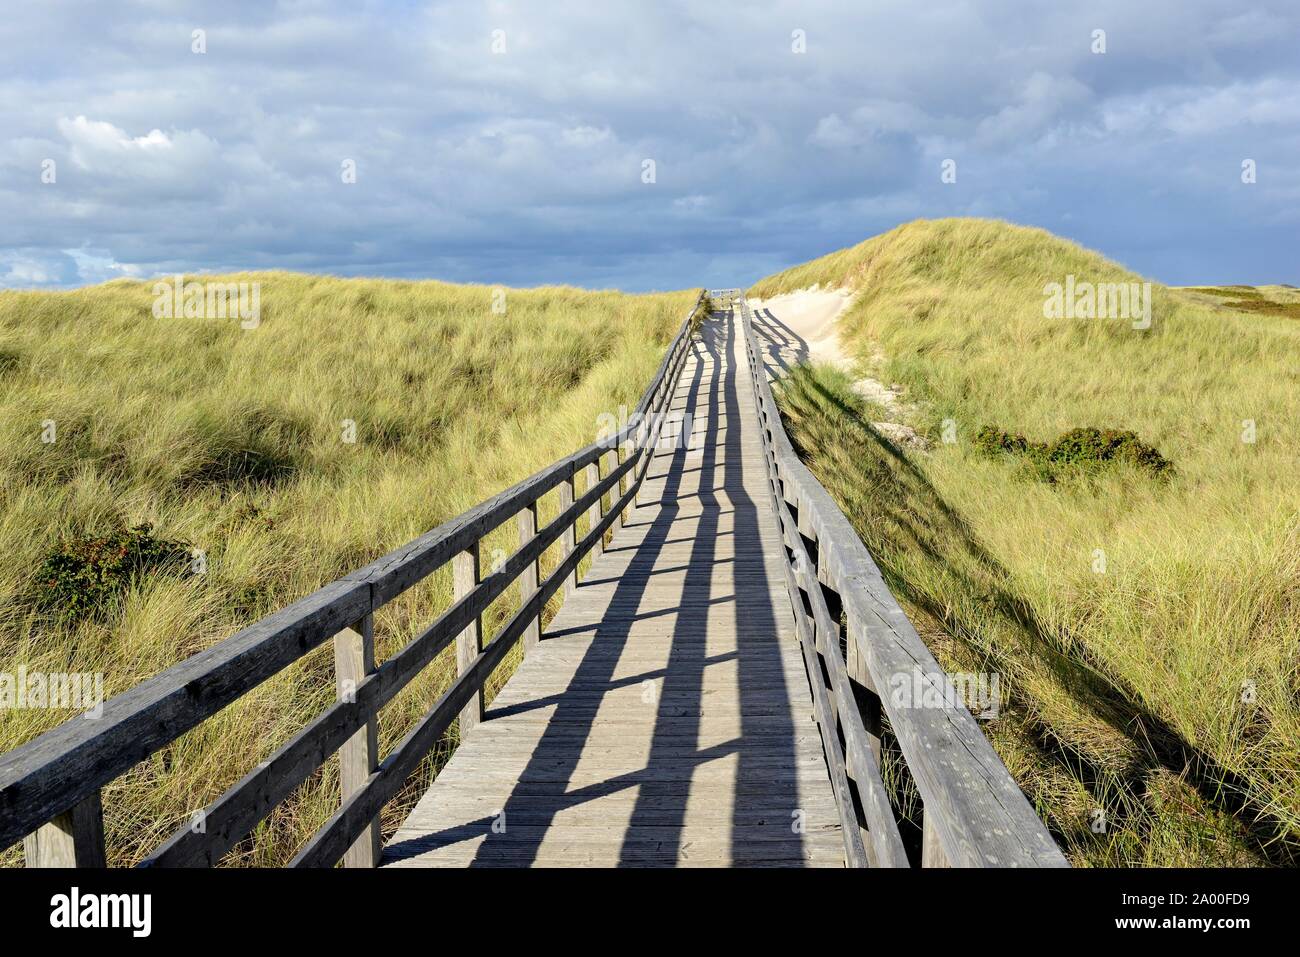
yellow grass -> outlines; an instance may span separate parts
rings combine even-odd
[[[1113,262],[1043,231],[982,220],[916,222],[760,282],[751,294],[769,296],[818,284],[858,290],[841,330],[862,371],[905,388],[911,423],[933,442],[930,452],[898,451],[869,426],[886,415],[853,395],[850,376],[825,367],[802,371],[782,392],[783,409],[810,465],[846,510],[942,661],[954,670],[997,670],[1012,690],[1009,711],[987,726],[990,737],[1076,863],[1117,865],[1293,862],[1300,846],[1300,493],[1300,321],[1281,311],[1235,309],[1231,296],[1153,286],[1152,328],[1138,331],[1125,319],[1044,319],[1044,286],[1073,274],[1080,282],[1142,281]],[[1039,481],[1014,460],[981,458],[970,442],[982,425],[994,425],[1044,442],[1078,425],[1132,430],[1172,460],[1177,473],[1166,483],[1127,468],[1051,484]],[[1293,291],[1266,286],[1264,297],[1285,304]],[[1090,828],[1098,808],[1108,815],[1103,834]]]
[[[261,326],[242,330],[238,319],[155,319],[151,284],[119,281],[69,293],[0,293],[0,671],[103,672],[106,693],[118,693],[410,539],[597,437],[597,416],[635,405],[695,293],[638,296],[560,288],[507,291],[504,315],[493,312],[492,288],[263,273],[204,279],[261,282]],[[330,650],[325,646],[142,764],[103,793],[111,863],[132,864],[326,707],[334,693]],[[204,576],[160,575],[141,584],[102,620],[64,628],[34,613],[29,598],[32,571],[62,540],[141,522],[153,523],[158,535],[204,549],[209,569]],[[332,761],[230,856],[235,864],[282,864],[337,805],[337,781]],[[376,615],[379,659],[392,654],[450,603],[450,574],[444,569]],[[454,667],[444,656],[382,713],[381,751],[390,748],[445,688]],[[46,710],[0,710],[0,751],[25,742],[69,715]],[[485,565],[515,548],[513,520],[483,543]],[[518,594],[504,595],[485,627],[496,627]],[[417,781],[385,819],[392,826],[419,788]],[[54,421],[56,442],[40,441],[45,421]],[[347,419],[355,423],[356,443],[342,441]],[[0,860],[15,865],[21,852],[11,847]]]

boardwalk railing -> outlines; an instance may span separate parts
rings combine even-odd
[[[395,551],[267,617],[222,642],[107,701],[98,720],[74,718],[0,758],[0,850],[24,838],[28,866],[104,866],[105,856],[101,788],[332,637],[339,700],[203,811],[154,850],[146,863],[158,866],[212,866],[336,752],[340,755],[341,807],[296,855],[292,866],[375,866],[380,854],[379,814],[459,716],[462,735],[482,718],[484,682],[522,636],[527,650],[539,640],[541,611],[553,593],[574,588],[580,560],[590,552],[599,554],[605,531],[618,527],[643,482],[704,304],[703,293],[678,332],[629,423],[613,435],[572,454]],[[375,666],[372,615],[387,603],[449,562],[453,566],[454,600],[450,608],[388,660]],[[378,711],[455,641],[458,678],[381,762],[378,753]],[[479,566],[479,539],[516,516],[521,546],[497,568],[484,576]],[[521,583],[520,607],[485,648],[482,644],[481,615],[517,580]],[[537,528],[539,498],[558,488],[561,513],[543,528]],[[563,558],[544,581],[538,581],[539,557],[558,540]],[[588,532],[578,539],[578,520],[588,516]],[[578,497],[575,478],[585,473],[585,491]]]
[[[881,731],[886,719],[923,803],[921,866],[1067,866],[1065,858],[956,693],[950,679],[932,656],[889,590],[871,556],[843,513],[797,456],[784,429],[769,383],[747,301],[736,293],[766,452],[769,482],[786,549],[786,576],[846,845],[849,866],[907,866],[909,862],[881,771]]]

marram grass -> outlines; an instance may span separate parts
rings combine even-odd
[[[349,280],[276,272],[203,279],[261,283],[261,323],[245,330],[238,319],[154,318],[152,283],[118,281],[69,293],[0,291],[0,672],[103,672],[105,694],[117,694],[420,534],[597,437],[598,418],[635,405],[696,294],[629,295],[559,287],[506,291],[504,313],[495,312],[492,288],[428,282]],[[333,701],[333,665],[329,642],[108,786],[103,793],[110,864],[134,864]],[[62,543],[148,523],[159,537],[203,550],[207,573],[146,575],[102,614],[67,624],[39,611],[30,600],[31,576]],[[228,864],[283,864],[338,805],[336,762],[330,761],[228,857]],[[376,614],[378,659],[394,653],[450,603],[450,571],[444,569]],[[393,746],[450,683],[455,664],[445,653],[381,713],[381,754]],[[0,710],[0,751],[15,747],[70,716],[65,711]],[[483,541],[484,565],[518,546],[513,519]],[[512,588],[484,622],[489,635],[519,600]],[[419,793],[418,780],[385,814],[390,829]],[[4,864],[20,863],[20,847],[0,852]],[[497,687],[515,662],[508,661],[493,679]]]
[[[853,522],[941,662],[952,671],[997,671],[1011,697],[1000,718],[982,726],[1076,864],[1159,865],[1294,863],[1300,854],[1300,470],[1300,321],[1281,310],[1234,308],[1234,298],[1153,286],[1152,328],[1139,331],[1123,320],[1043,318],[1044,286],[1070,275],[1091,283],[1141,280],[1116,264],[1041,230],[979,220],[913,222],[854,247],[767,278],[750,293],[767,296],[820,284],[857,290],[840,327],[863,372],[905,388],[909,422],[932,440],[928,453],[896,448],[869,425],[887,415],[852,393],[852,374],[822,366],[796,373],[779,397],[796,446]],[[974,441],[985,425],[1043,438],[1081,427],[1130,430],[1174,463],[1168,479],[1122,466],[1051,484],[1034,480],[1012,456],[982,456]],[[1285,302],[1288,293],[1267,286],[1267,298]]]

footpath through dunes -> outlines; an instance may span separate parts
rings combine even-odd
[[[384,852],[388,866],[543,865],[842,866],[843,842],[786,590],[780,529],[768,501],[767,473],[752,384],[737,316],[728,310],[703,324],[670,403],[683,428],[655,451],[636,507],[572,593],[533,651],[495,699],[483,722],[472,730]]]
[[[72,720],[0,757],[0,848],[24,838],[28,864],[98,866],[105,862],[103,787],[331,638],[338,699],[212,803],[179,825],[145,860],[151,867],[216,865],[337,753],[339,808],[295,852],[293,867],[608,865],[633,866],[1062,866],[1062,855],[893,597],[849,523],[794,453],[774,401],[749,307],[736,289],[700,298],[681,326],[631,419],[617,434],[576,451],[397,549],[103,704],[98,722]],[[451,569],[452,603],[385,660],[375,659],[374,614],[435,572]],[[379,712],[453,647],[457,678],[380,759]],[[384,847],[380,816],[399,796],[424,785],[428,791]],[[523,662],[484,712],[485,689],[512,649],[523,643]],[[509,526],[519,545],[484,568],[485,544]],[[428,786],[428,757],[444,743],[455,753]],[[566,599],[542,636],[541,615],[549,598]],[[504,605],[508,617],[488,634],[487,613]]]

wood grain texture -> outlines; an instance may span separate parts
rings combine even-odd
[[[375,672],[373,616],[368,614],[351,628],[343,630],[334,637],[337,696],[340,702],[356,702],[359,683]],[[364,717],[364,723],[339,749],[340,791],[343,800],[362,788],[378,764],[378,723],[376,714],[372,711]],[[380,823],[376,818],[368,824],[344,855],[344,866],[365,868],[377,866],[380,848]]]
[[[845,848],[784,579],[780,530],[767,499],[766,473],[751,384],[743,374],[744,351],[730,318],[719,316],[703,328],[680,377],[663,396],[668,409],[691,414],[687,448],[659,419],[649,421],[642,441],[650,450],[638,501],[527,658],[492,703],[485,721],[466,738],[385,850],[385,866],[844,866]]]
[[[59,815],[24,839],[25,862],[27,867],[42,868],[104,868],[106,859],[101,794],[97,791],[68,811]]]
[[[473,548],[456,556],[453,560],[453,592],[456,599],[467,597],[478,585],[480,580],[479,549],[477,543]],[[483,649],[482,616],[477,614],[457,637],[456,648],[457,674],[463,676]],[[482,719],[484,707],[484,690],[480,687],[461,711],[459,717],[459,733],[463,739]]]

